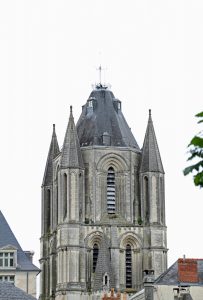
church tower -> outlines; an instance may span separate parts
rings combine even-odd
[[[54,127],[42,185],[42,224],[41,247],[41,283],[40,300],[71,300],[101,299],[101,294],[113,288],[117,291],[131,293],[138,291],[143,287],[143,270],[154,270],[156,278],[167,269],[167,244],[165,216],[164,181],[164,172],[150,112],[143,148],[140,149],[122,113],[121,101],[116,98],[108,87],[99,83],[92,91],[87,101],[82,108],[82,113],[75,127],[72,109],[70,107],[70,115],[62,149],[60,152]]]

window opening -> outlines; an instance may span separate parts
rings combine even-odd
[[[132,288],[132,253],[131,246],[128,244],[127,243],[126,250],[126,288]]]
[[[50,189],[47,189],[47,231],[51,230],[50,229],[51,213],[51,194]]]
[[[67,176],[64,172],[63,179],[63,184],[64,182],[63,187],[63,205],[64,215],[64,219],[67,215]]]
[[[92,100],[88,100],[88,107],[93,107],[93,101]]]
[[[10,282],[14,284],[14,276],[12,275],[2,275],[4,276],[0,276],[0,282],[2,282],[6,281]]]
[[[1,268],[6,267],[4,268],[14,267],[14,253],[12,252],[1,252],[0,255],[0,266]]]
[[[144,180],[144,191],[145,207],[145,213],[146,221],[149,222],[149,213],[150,215],[149,209],[150,211],[149,202],[149,188],[148,179],[145,175]]]
[[[95,243],[93,246],[93,272],[95,272],[97,262],[99,250],[98,244]]]
[[[109,287],[109,277],[108,273],[105,273],[103,276],[103,287],[105,291],[107,289],[108,291]]]
[[[107,210],[109,214],[111,214],[115,213],[115,173],[113,168],[111,166],[108,170],[107,177]]]

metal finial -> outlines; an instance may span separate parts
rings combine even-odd
[[[53,124],[53,132],[55,132],[55,124]]]
[[[72,115],[72,104],[70,107],[70,112]]]
[[[99,83],[101,86],[101,73],[103,69],[102,70],[101,63],[100,65],[97,69],[99,72]]]
[[[151,109],[149,109],[149,116],[151,116]]]

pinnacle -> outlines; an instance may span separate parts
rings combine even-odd
[[[151,110],[149,110],[149,116],[147,128],[144,141],[142,152],[142,156],[140,170],[142,172],[151,172],[149,171],[155,172],[159,172],[164,173],[164,171],[158,146],[158,145],[155,133],[152,119],[151,114]]]

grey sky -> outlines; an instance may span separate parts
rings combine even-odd
[[[202,111],[203,87],[203,1],[172,0],[168,1],[105,0],[41,1],[0,1],[0,87],[1,169],[1,209],[24,250],[35,250],[35,262],[38,266],[40,227],[40,189],[52,131],[52,124],[56,122],[56,130],[60,146],[62,145],[69,114],[69,106],[73,104],[73,112],[76,122],[80,114],[81,107],[86,101],[91,91],[91,84],[98,80],[96,69],[100,63],[106,68],[105,81],[111,84],[114,95],[122,101],[122,110],[140,147],[142,147],[148,116],[148,109],[152,109],[152,116],[166,176],[166,212],[168,231],[169,265],[184,254],[188,257],[202,257],[202,241],[199,237],[201,233],[203,204],[203,192],[193,186],[192,178],[183,176],[182,171],[186,164],[186,147],[192,136],[201,129],[201,125],[196,125],[195,114]]]

